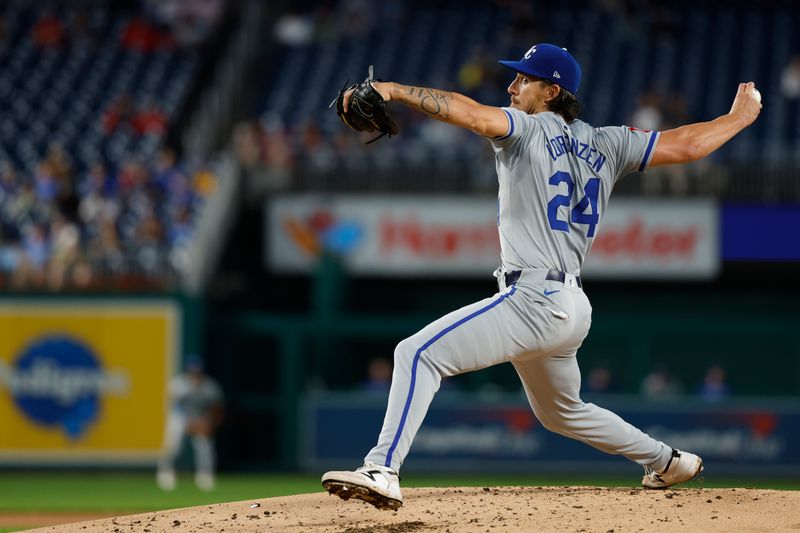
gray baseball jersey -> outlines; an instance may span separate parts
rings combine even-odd
[[[198,418],[208,418],[213,407],[223,401],[223,393],[218,384],[211,378],[206,376],[200,382],[196,382],[186,374],[182,374],[175,377],[170,384],[170,394],[174,403],[174,408],[182,415],[189,419]]]
[[[577,119],[568,126],[559,115],[549,112],[530,115],[513,108],[502,108],[509,118],[509,134],[491,141],[496,154],[496,165],[499,182],[499,206],[498,221],[501,249],[501,265],[507,271],[530,268],[553,269],[578,275],[606,210],[613,186],[620,177],[636,170],[644,170],[652,156],[659,133],[620,127],[595,128]]]
[[[618,454],[659,471],[665,467],[672,450],[604,408],[582,402],[579,395],[581,379],[576,355],[591,325],[591,306],[576,277],[597,233],[614,183],[628,172],[645,169],[654,153],[659,134],[622,127],[594,128],[579,120],[567,125],[559,115],[548,112],[530,116],[513,108],[503,108],[509,122],[508,134],[490,141],[494,147],[499,181],[498,222],[501,246],[501,265],[496,273],[500,291],[492,297],[466,306],[439,319],[398,344],[386,415],[377,444],[364,460],[399,470],[442,378],[506,362],[514,365],[535,415],[545,428],[612,454]],[[510,286],[506,286],[504,272],[522,271]],[[559,280],[547,279],[550,269],[564,273]]]

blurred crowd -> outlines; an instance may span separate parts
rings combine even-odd
[[[699,380],[695,382],[682,379],[674,374],[665,363],[657,363],[652,367],[638,384],[623,384],[620,376],[614,374],[609,365],[601,362],[590,367],[582,382],[582,392],[590,394],[624,394],[637,393],[651,400],[660,401],[678,400],[692,397],[711,403],[724,401],[733,396],[734,390],[729,382],[725,366],[719,362],[712,362],[707,366]],[[365,373],[359,382],[351,384],[356,389],[368,393],[387,394],[390,390],[393,368],[393,363],[388,357],[376,356],[369,359],[361,368]],[[483,395],[493,395],[514,390],[518,387],[518,381],[512,379],[509,383],[501,384],[499,380],[489,379],[481,382],[477,385],[471,384],[461,376],[442,379],[442,392],[448,393],[470,391]],[[323,376],[316,375],[306,383],[308,390],[324,390],[328,387]]]
[[[173,51],[201,44],[221,17],[224,0],[130,0],[111,3],[79,0],[33,4],[20,0],[0,2],[0,64],[10,68],[0,70],[1,91],[12,109],[0,114],[4,132],[0,153],[0,287],[16,290],[52,291],[87,290],[158,290],[173,287],[187,262],[187,250],[200,206],[214,188],[217,179],[204,161],[179,161],[172,149],[163,146],[178,102],[186,86],[171,74],[179,70],[186,71],[189,54],[176,56]],[[147,68],[137,71],[138,60],[148,57]],[[157,97],[166,91],[167,99]]]
[[[45,158],[23,173],[13,161],[0,157],[0,284],[55,288],[96,284],[99,272],[147,272],[165,265],[178,269],[181,260],[169,251],[186,234],[184,228],[214,180],[201,163],[177,163],[169,149],[147,160],[125,154],[109,168],[99,161],[86,168],[74,163],[76,156],[57,142],[50,142]],[[363,147],[374,135],[357,135],[339,122],[331,110],[294,121],[291,113],[272,111],[238,125],[232,133],[234,151],[254,183],[264,190],[346,188],[357,190],[430,189],[494,192],[496,185],[493,153],[489,144],[471,133],[431,120],[398,105],[392,110],[401,128],[401,135]],[[375,5],[365,0],[292,2],[271,27],[274,43],[285,50],[367,35],[379,28],[402,25],[418,5],[414,2],[388,0]],[[143,52],[197,44],[205,38],[220,18],[225,0],[132,0],[120,3],[135,7],[137,15],[126,20],[121,37],[125,49]],[[97,3],[76,1],[43,4],[31,26],[31,37],[38,48],[59,48],[85,42],[91,50],[102,42],[102,18],[95,17]],[[123,92],[104,105],[99,120],[104,140],[115,136],[134,145],[147,136],[163,140],[171,119],[159,101]],[[452,79],[433,73],[430,85],[463,93],[487,104],[506,105],[510,73],[496,63],[496,54],[474,41]],[[676,39],[679,26],[672,11],[649,1],[597,0],[591,3],[598,11],[612,14],[632,36],[647,32],[661,39]],[[693,120],[683,94],[652,87],[642,92],[627,123],[641,129],[664,130]],[[551,38],[542,22],[547,3],[492,0],[492,9],[504,14],[503,27],[496,34],[498,48]],[[692,190],[692,176],[701,176],[710,193],[722,186],[716,173],[708,171],[712,161],[651,171],[640,181],[643,193],[685,195]],[[781,70],[780,93],[789,101],[800,99],[800,56],[796,56]],[[0,56],[7,50],[18,22],[4,15],[30,6],[21,0],[4,4],[0,12]],[[112,249],[107,253],[97,253],[101,240]],[[150,242],[134,254],[126,247]]]
[[[641,381],[638,392],[649,399],[658,400],[669,400],[693,395],[701,400],[709,402],[717,402],[722,401],[730,397],[733,390],[727,380],[727,375],[724,365],[717,363],[712,363],[706,369],[701,381],[692,388],[686,386],[682,380],[672,373],[666,364],[660,363],[652,368]],[[622,392],[620,385],[614,377],[609,367],[603,364],[597,364],[590,369],[583,384],[585,392],[592,393],[617,393]]]
[[[259,176],[258,182],[269,188],[399,189],[493,191],[496,183],[492,150],[480,137],[425,118],[400,106],[391,106],[402,133],[364,148],[364,143],[375,135],[357,135],[336,121],[332,109],[310,114],[299,112],[300,120],[294,120],[297,102],[290,99],[287,109],[269,109],[259,117],[239,125],[234,135],[234,144],[243,164]],[[507,105],[506,88],[511,78],[509,72],[497,63],[497,50],[517,49],[519,44],[554,39],[553,29],[544,25],[550,8],[547,3],[495,0],[480,7],[491,6],[491,11],[503,14],[503,27],[498,31],[492,28],[493,41],[490,47],[476,39],[471,40],[466,58],[457,68],[456,77],[434,69],[428,79],[403,81],[457,91],[489,105]],[[401,28],[414,14],[417,3],[392,0],[374,6],[363,0],[347,0],[335,3],[308,1],[293,6],[277,18],[272,30],[273,40],[285,51],[325,45],[356,38],[372,43],[380,27]],[[646,37],[667,47],[682,36],[685,29],[676,17],[676,11],[652,1],[597,0],[586,4],[619,22],[613,29],[614,37],[632,42]],[[625,183],[623,193],[683,196],[694,194],[719,195],[728,185],[726,171],[712,158],[692,165],[654,169],[635,184]],[[641,129],[664,130],[702,119],[690,113],[686,94],[661,86],[645,88],[626,108],[629,115],[613,119]],[[781,82],[783,96],[789,101],[800,96],[800,59],[794,58],[784,69]],[[430,180],[430,169],[435,169],[437,180]],[[392,77],[392,72],[380,72],[385,77]],[[338,86],[329,90],[332,99]],[[414,77],[422,74],[406,69]],[[306,68],[313,72],[314,62]],[[591,120],[591,108],[585,117]]]
[[[85,171],[74,170],[70,157],[59,144],[52,143],[33,176],[21,175],[7,162],[0,163],[0,287],[54,291],[69,290],[166,288],[175,281],[175,275],[186,266],[187,248],[194,226],[194,216],[205,198],[213,191],[216,178],[206,165],[178,162],[172,149],[163,148],[151,165],[133,158],[111,169],[99,161]]]
[[[689,112],[685,96],[678,91],[665,91],[650,87],[638,96],[636,108],[628,121],[628,125],[644,130],[655,131],[663,131],[675,128],[696,121]],[[691,174],[702,173],[705,184],[720,187],[719,183],[709,183],[713,178],[708,174],[707,170],[711,163],[710,159],[695,163],[680,165],[674,165],[650,169],[642,179],[642,192],[647,195],[659,195],[670,194],[678,196],[685,196],[689,191]]]
[[[58,48],[66,46],[84,45],[93,48],[101,44],[103,17],[97,15],[108,9],[134,9],[138,14],[125,23],[122,34],[122,43],[128,49],[146,52],[200,44],[210,33],[222,14],[224,0],[130,0],[113,3],[67,0],[59,2],[42,2],[32,29],[32,41],[41,48]],[[4,11],[0,9],[0,47],[8,37],[8,23]],[[23,5],[21,0],[7,2]]]
[[[425,119],[422,115],[397,108],[392,113],[402,129],[399,136],[381,140],[365,148],[364,144],[378,134],[357,134],[342,125],[327,133],[316,121],[311,120],[288,127],[279,117],[271,116],[259,121],[244,122],[237,125],[233,134],[234,151],[245,169],[258,178],[254,180],[263,189],[276,190],[288,188],[306,190],[326,187],[326,182],[335,186],[374,189],[414,188],[434,185],[444,190],[490,190],[496,178],[491,147],[474,134],[439,122]],[[438,168],[444,169],[437,184],[430,184],[429,174],[417,174],[412,170]]]

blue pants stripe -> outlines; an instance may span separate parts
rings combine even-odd
[[[391,467],[391,460],[402,433],[412,401],[415,387],[417,366],[422,352],[429,348],[432,344],[449,332],[470,320],[490,310],[509,297],[516,291],[516,286],[512,286],[511,290],[483,308],[465,317],[441,331],[419,348],[416,352],[412,365],[409,391],[397,432],[389,449],[384,466]]]

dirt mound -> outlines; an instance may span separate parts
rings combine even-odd
[[[102,532],[128,533],[173,532],[306,531],[364,533],[448,532],[527,531],[617,532],[657,530],[661,532],[708,531],[800,531],[800,492],[750,489],[682,489],[659,491],[625,488],[573,487],[507,487],[465,488],[408,488],[404,490],[405,504],[398,512],[380,511],[360,501],[343,501],[336,497],[321,493],[237,502],[135,515],[43,528],[36,531],[85,533]]]

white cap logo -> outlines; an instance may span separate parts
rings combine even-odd
[[[553,76],[554,78],[559,79],[560,79],[561,76],[560,75],[558,72],[559,71],[554,71]]]
[[[529,59],[536,51],[536,45],[533,45],[525,54],[523,59]]]

